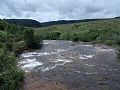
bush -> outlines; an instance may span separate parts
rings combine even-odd
[[[5,42],[7,39],[7,33],[3,31],[0,31],[0,40],[1,42]]]
[[[72,41],[76,42],[79,41],[80,38],[79,37],[77,34],[74,34],[73,38],[72,36]]]
[[[24,39],[28,47],[31,47],[33,45],[34,41],[34,31],[31,29],[26,29],[24,32]]]
[[[0,20],[0,30],[4,30],[5,26],[5,22],[2,20]]]
[[[49,33],[49,39],[52,40],[56,40],[60,38],[61,33],[57,32],[53,32]]]
[[[70,40],[70,34],[65,32],[61,34],[60,39],[63,40]]]
[[[18,69],[17,69],[16,65],[17,63],[14,53],[7,52],[3,49],[0,49],[0,90],[16,90],[16,89],[18,86],[21,80],[23,80],[23,74],[25,73],[22,72]]]
[[[26,43],[23,41],[19,41],[21,42],[14,42],[13,47],[12,45],[12,49],[14,52],[19,54],[20,53],[24,50],[28,48],[25,47],[27,47]]]

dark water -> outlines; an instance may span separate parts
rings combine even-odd
[[[42,43],[44,44],[42,48],[42,49],[34,51],[35,52],[25,52],[21,55],[21,59],[23,59],[19,62],[21,69],[22,69],[26,72],[30,72],[34,73],[35,77],[44,82],[48,81],[52,82],[53,80],[56,84],[60,85],[59,84],[65,87],[65,89],[58,89],[61,90],[120,90],[120,65],[117,58],[116,51],[113,49],[107,46],[99,45],[88,45],[80,44],[69,41],[54,41],[56,40],[50,41],[46,40]],[[44,90],[46,89],[42,89],[40,90]],[[51,90],[53,89],[49,89],[47,90]]]

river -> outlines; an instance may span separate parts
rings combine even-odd
[[[41,49],[32,51],[26,51],[20,55],[19,66],[20,68],[26,72],[25,79],[25,84],[23,88],[23,90],[120,90],[120,64],[117,57],[115,49],[108,46],[102,45],[92,45],[80,43],[76,43],[71,41],[53,40],[44,40],[43,42],[43,46]]]

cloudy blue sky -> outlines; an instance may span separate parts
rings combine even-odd
[[[0,0],[0,18],[17,18],[21,19],[22,18],[29,19],[33,19],[37,20],[41,22],[51,21],[58,20],[65,20],[78,19],[95,18],[108,18],[118,16],[120,16],[120,0]]]

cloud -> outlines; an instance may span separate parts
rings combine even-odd
[[[63,20],[78,19],[95,18],[106,18],[118,16],[120,15],[120,4],[119,6],[120,0],[1,0],[0,3],[0,18],[19,18],[34,19],[39,21],[42,22],[57,20]]]

